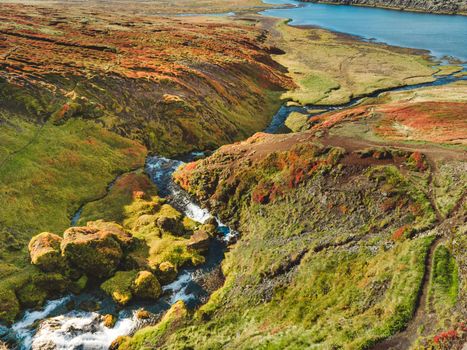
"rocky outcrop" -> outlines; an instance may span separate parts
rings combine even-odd
[[[37,265],[42,271],[49,272],[60,270],[64,267],[64,260],[61,254],[60,247],[62,240],[60,236],[47,232],[43,232],[33,238],[30,242],[28,247],[32,264]]]
[[[63,255],[72,266],[81,270],[93,277],[102,278],[111,276],[119,264],[123,256],[123,251],[120,245],[111,232],[88,227],[74,227],[65,231],[61,247]]]
[[[155,276],[150,271],[118,271],[114,276],[106,281],[101,285],[101,289],[112,297],[115,302],[121,305],[125,305],[131,301],[135,297],[142,299],[153,300],[157,300],[160,296],[162,292],[161,285]]]
[[[326,0],[322,1],[308,0],[300,0],[304,2],[310,2],[329,3],[336,4],[353,5],[388,8],[402,10],[436,13],[445,14],[467,14],[467,0],[451,0],[441,1],[431,0],[427,1],[421,0]]]

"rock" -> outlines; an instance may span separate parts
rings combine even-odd
[[[158,217],[156,222],[158,227],[163,230],[175,235],[181,235],[185,234],[185,230],[182,222],[183,216],[181,213],[168,204],[163,204],[160,210],[157,214]]]
[[[111,276],[119,264],[123,256],[123,251],[118,241],[114,238],[115,234],[110,231],[102,230],[90,227],[72,227],[65,231],[63,240],[61,243],[62,254],[72,266],[84,271],[87,275],[98,278],[103,278]]]
[[[70,291],[73,293],[78,294],[82,292],[86,287],[87,286],[88,278],[86,275],[82,275],[78,280],[74,281],[70,284]]]
[[[151,272],[147,271],[140,271],[137,275],[134,281],[133,286],[133,290],[135,295],[140,298],[145,299],[150,299],[154,300],[159,298],[162,292],[161,286],[159,282],[155,276]]]
[[[151,313],[146,310],[142,309],[141,309],[137,311],[136,316],[139,319],[149,319],[151,317]]]
[[[108,222],[101,220],[87,222],[87,226],[91,228],[100,229],[98,230],[109,232],[116,241],[120,244],[122,248],[127,248],[131,245],[133,241],[133,237],[130,233],[126,232],[122,226],[117,224],[113,222]]]
[[[133,296],[133,290],[132,286],[138,272],[136,271],[117,271],[115,275],[101,284],[101,289],[113,298],[114,301],[120,305],[125,305],[132,300]]]
[[[207,251],[209,247],[210,237],[208,233],[205,230],[201,229],[195,232],[190,238],[190,242],[188,243],[187,248],[190,249],[197,250],[202,252]]]
[[[70,284],[70,280],[64,276],[59,273],[41,273],[32,276],[32,281],[37,289],[45,290],[48,294],[62,295],[61,294],[67,291]]]
[[[113,341],[112,342],[109,348],[109,350],[118,350],[120,346],[121,345],[126,341],[130,339],[130,337],[128,336],[119,336]]]
[[[75,301],[71,300],[67,302],[65,306],[67,307],[65,308],[69,311],[73,311],[71,310],[75,309],[76,305]]]
[[[42,270],[46,272],[50,272],[61,271],[65,265],[65,261],[61,255],[60,249],[60,245],[62,241],[61,237],[55,234],[47,232],[44,232],[32,238],[28,246],[29,252],[31,259],[31,263],[37,266]]]
[[[90,300],[85,300],[87,301],[83,301],[78,305],[78,309],[89,312],[94,312],[99,310],[100,309],[100,305],[98,302]]]
[[[216,230],[218,227],[218,223],[215,217],[212,216],[208,218],[204,223],[204,225],[213,225],[215,228]]]
[[[34,283],[29,283],[29,284],[20,289],[16,291],[16,295],[22,307],[33,308],[43,304],[47,298],[47,292],[35,286]]]
[[[161,263],[158,267],[158,271],[157,275],[159,280],[162,284],[167,284],[172,282],[176,279],[178,272],[176,266],[174,266],[171,262],[167,261]]]
[[[198,229],[205,231],[210,237],[214,237],[220,235],[220,231],[219,233],[217,230],[218,225],[209,224],[205,223]]]
[[[293,132],[297,132],[302,130],[302,129],[306,124],[308,120],[309,116],[305,114],[293,111],[295,112],[291,112],[285,121],[285,126],[291,130]]]
[[[103,322],[104,326],[108,328],[112,328],[114,327],[117,320],[117,318],[115,315],[111,314],[107,314],[103,316]]]

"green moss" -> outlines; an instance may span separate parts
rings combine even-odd
[[[157,325],[144,328],[136,332],[136,333],[133,337],[122,339],[118,348],[121,350],[133,350],[145,348],[149,344],[157,344],[159,339],[166,331],[172,327],[179,326],[187,316],[188,312],[183,301],[180,300],[173,304],[169,310],[165,314],[161,320]]]
[[[100,288],[110,296],[112,297],[115,302],[121,305],[125,305],[133,299],[132,286],[133,282],[137,275],[138,271],[117,271],[114,276],[102,283]]]
[[[445,245],[440,245],[435,249],[432,270],[429,293],[432,305],[439,315],[445,315],[457,302],[459,286],[458,266],[454,258],[451,253]]]
[[[296,132],[300,131],[305,126],[308,119],[308,115],[306,114],[301,113],[297,112],[292,112],[287,118],[285,122],[285,124],[291,131]]]

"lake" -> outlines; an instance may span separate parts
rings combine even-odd
[[[357,35],[367,39],[373,39],[393,45],[430,50],[435,57],[452,56],[467,62],[467,16],[462,16],[429,14],[345,5],[335,5],[308,3],[290,0],[263,0],[267,3],[280,5],[289,3],[298,7],[291,8],[272,9],[261,12],[261,14],[275,17],[290,18],[292,25],[315,25],[335,31]]]

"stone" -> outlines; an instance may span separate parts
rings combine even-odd
[[[205,230],[201,229],[195,232],[190,238],[190,240],[187,246],[188,250],[189,249],[197,250],[203,252],[208,250],[210,241],[210,236]]]
[[[178,272],[176,266],[172,264],[172,263],[168,261],[165,261],[160,264],[159,263],[157,274],[159,281],[163,284],[167,284],[172,282],[176,279]]]
[[[48,232],[44,232],[32,238],[28,246],[29,252],[31,259],[31,263],[35,265],[45,272],[52,272],[61,271],[65,265],[65,261],[61,255],[60,249],[60,245],[62,241],[61,237],[55,234]]]
[[[107,231],[103,231],[96,228],[88,227],[72,227],[65,231],[61,246],[62,254],[72,266],[77,268],[84,272],[90,277],[103,278],[109,277],[113,274],[120,262],[123,256],[123,252],[121,246],[114,237],[114,233]]]
[[[103,323],[105,327],[109,328],[113,328],[115,325],[117,321],[117,317],[115,315],[111,314],[107,314],[103,316]]]
[[[149,299],[154,300],[159,298],[162,292],[162,289],[160,284],[156,277],[149,271],[139,271],[134,281],[133,286],[133,290],[135,295],[140,298],[145,299]]]

